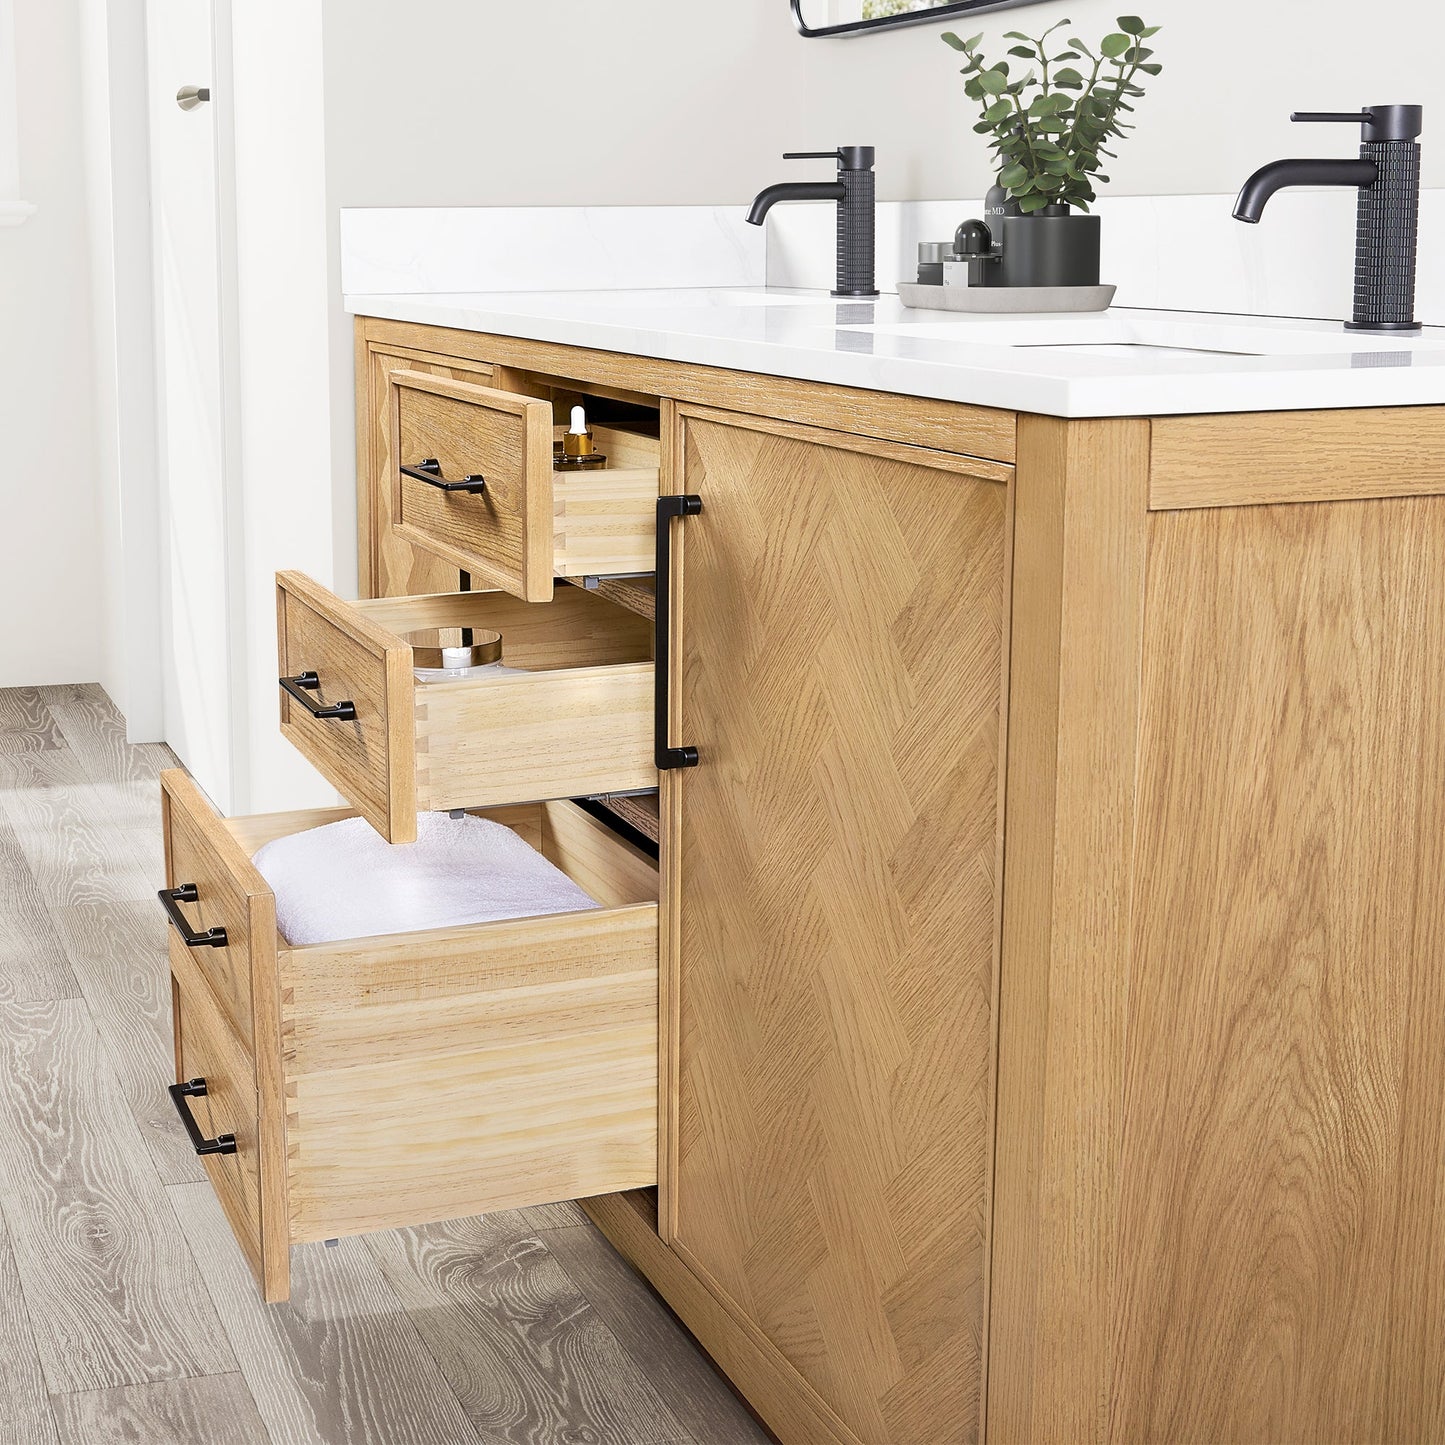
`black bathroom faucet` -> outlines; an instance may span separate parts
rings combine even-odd
[[[1280,189],[1295,186],[1348,186],[1358,188],[1353,321],[1345,323],[1350,330],[1409,331],[1421,329],[1414,316],[1421,168],[1418,138],[1423,128],[1423,107],[1414,105],[1376,106],[1359,113],[1294,113],[1292,121],[1358,123],[1363,127],[1359,159],[1283,159],[1266,165],[1252,175],[1242,188],[1233,213],[1237,220],[1257,224],[1270,197]]]
[[[746,220],[760,227],[774,204],[785,201],[834,200],[837,204],[837,260],[835,297],[869,298],[878,296],[875,284],[875,148],[870,146],[845,146],[829,152],[785,153],[784,159],[835,159],[839,168],[834,182],[784,182],[767,187],[756,196]]]

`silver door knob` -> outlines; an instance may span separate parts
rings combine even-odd
[[[184,111],[188,111],[210,100],[210,91],[208,87],[185,86],[176,91],[176,104]]]

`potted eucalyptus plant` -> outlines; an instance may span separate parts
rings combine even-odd
[[[975,132],[987,137],[1000,167],[984,221],[961,226],[955,249],[973,259],[969,284],[991,286],[1096,286],[1099,280],[1099,218],[1088,213],[1099,186],[1109,180],[1102,167],[1135,126],[1126,118],[1145,91],[1140,77],[1158,76],[1162,68],[1145,42],[1160,30],[1136,16],[1120,16],[1115,30],[1091,46],[1076,36],[1054,43],[1050,37],[1072,23],[1063,18],[1035,39],[1013,30],[1003,38],[1014,42],[1007,53],[1023,63],[1015,76],[1007,59],[992,61],[982,52],[982,34],[965,40],[950,32],[942,40],[964,55],[965,94],[982,108]]]

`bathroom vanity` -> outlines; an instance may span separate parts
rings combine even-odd
[[[682,293],[355,298],[360,593],[351,603],[292,573],[278,580],[281,675],[317,674],[316,704],[353,703],[353,718],[324,718],[282,693],[282,728],[376,829],[405,842],[420,808],[481,807],[510,818],[600,899],[597,913],[310,950],[279,942],[248,852],[311,816],[221,822],[182,777],[168,780],[169,868],[192,928],[229,927],[226,948],[192,948],[173,935],[180,1079],[220,1071],[198,1109],[198,1128],[238,1140],[207,1164],[268,1299],[285,1297],[293,1242],[573,1196],[671,1305],[782,1441],[858,1445],[977,1441],[1413,1441],[1445,1437],[1445,1282],[1436,1266],[1445,1196],[1445,339],[1351,338],[1323,325],[1118,313],[1069,321],[940,320],[804,295]],[[415,626],[495,626],[529,673],[492,691],[416,684],[404,634]],[[554,429],[582,401],[616,469],[554,475]]]

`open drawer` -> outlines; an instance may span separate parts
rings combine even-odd
[[[492,591],[344,602],[303,574],[287,571],[276,578],[282,687],[281,731],[390,842],[414,841],[417,812],[654,788],[657,776],[653,746],[652,630],[649,622],[579,588],[563,588],[550,603],[535,606]],[[526,673],[417,683],[405,632],[458,627],[490,628],[503,634],[503,663]]]
[[[648,1186],[657,1178],[658,880],[656,864],[570,802],[553,802],[487,811],[546,855],[603,906],[585,911],[300,947],[249,931],[274,917],[274,897],[250,859],[269,840],[355,814],[331,809],[223,821],[186,772],[164,772],[168,892],[191,886],[171,936],[179,1107],[266,1300],[288,1298],[291,1244]],[[252,999],[248,1032],[237,1031],[232,1000]],[[220,943],[188,944],[182,935],[224,929]]]
[[[526,601],[546,601],[553,596],[553,578],[652,570],[660,450],[657,438],[594,426],[596,449],[608,457],[609,467],[596,471],[553,471],[554,416],[551,402],[417,371],[397,370],[390,375],[394,453],[398,460],[393,478],[392,529],[398,537],[455,564],[484,587],[498,588]]]

